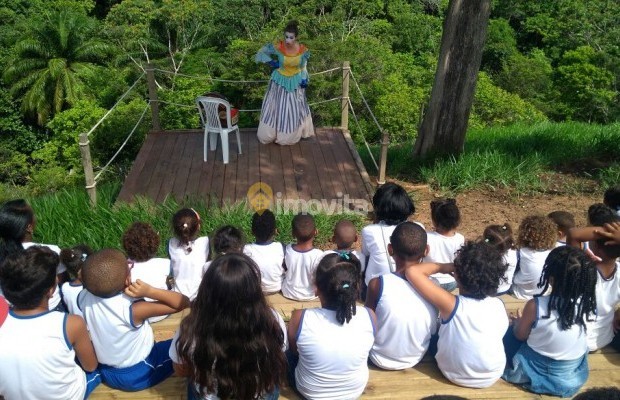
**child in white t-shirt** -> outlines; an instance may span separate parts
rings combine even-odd
[[[483,241],[464,244],[457,253],[454,264],[444,264],[426,263],[408,266],[406,270],[406,278],[423,297],[437,307],[441,318],[436,359],[439,369],[446,378],[457,385],[475,388],[482,388],[491,386],[502,376],[506,362],[502,339],[508,327],[508,319],[503,302],[495,296],[500,279],[505,275],[506,267],[502,254],[489,244]],[[429,276],[437,272],[454,273],[460,294],[456,296],[435,284]]]
[[[97,369],[98,361],[84,321],[82,317],[56,311],[49,311],[48,301],[56,287],[56,278],[55,269],[59,262],[58,255],[47,247],[33,246],[24,251],[13,253],[5,258],[0,269],[0,285],[8,301],[13,305],[4,321],[0,323],[0,397],[8,399],[59,399],[82,400],[102,381]]]
[[[313,241],[318,232],[317,232],[314,219],[311,215],[299,213],[292,219],[292,233],[298,242],[286,246],[284,259],[286,271],[284,280],[282,286],[282,293],[284,297],[294,300],[299,300],[303,301],[316,299],[314,280],[314,274],[317,266],[323,254],[321,250],[314,248]]]
[[[428,251],[426,241],[427,235],[424,229],[415,223],[403,222],[396,227],[392,234],[388,250],[396,262],[396,271],[391,274],[385,274],[370,280],[365,306],[375,311],[378,328],[369,358],[373,364],[383,369],[400,370],[412,367],[419,363],[430,347],[431,336],[437,332],[438,310],[419,294],[405,278],[405,271],[408,266],[419,264]]]
[[[538,286],[545,261],[551,250],[555,248],[557,237],[557,228],[554,222],[550,218],[540,215],[531,215],[524,218],[520,224],[517,242],[518,250],[517,252],[518,266],[513,278],[513,283],[511,287],[511,291],[514,296],[519,299],[526,300],[532,299],[535,295],[542,294],[542,290]]]
[[[392,182],[388,182],[378,187],[373,197],[374,223],[366,226],[361,230],[361,251],[366,260],[366,268],[364,272],[364,285],[362,289],[362,299],[365,299],[365,288],[371,279],[387,273],[393,272],[396,268],[393,259],[388,253],[387,248],[391,234],[398,224],[405,221],[415,213],[415,206],[407,191],[401,186]]]
[[[258,266],[261,274],[261,281],[262,289],[265,294],[271,294],[279,292],[282,286],[282,282],[284,275],[284,248],[282,243],[273,240],[277,232],[275,214],[267,209],[257,211],[253,214],[251,225],[252,232],[255,237],[255,242],[246,244],[243,250],[244,254],[248,255]]]
[[[148,321],[152,317],[167,315],[181,311],[189,306],[189,299],[180,293],[155,288],[139,279],[132,282],[125,255],[117,249],[103,249],[88,257],[82,268],[82,280],[85,288],[78,297],[78,304],[83,313],[89,329],[93,345],[100,363],[100,370],[103,382],[113,388],[128,391],[139,391],[155,385],[173,374],[172,362],[169,356],[170,340],[155,343],[153,331]],[[142,298],[153,298],[153,302],[141,301]]]
[[[141,222],[134,222],[124,233],[122,237],[123,248],[128,256],[131,274],[131,281],[134,282],[139,279],[157,289],[168,290],[168,279],[171,274],[170,259],[155,257],[159,248],[160,242],[159,235],[149,223]],[[156,300],[147,298],[147,302]]]
[[[503,379],[522,386],[535,393],[567,397],[573,396],[587,380],[588,376],[586,325],[596,311],[595,289],[597,278],[596,265],[580,249],[563,246],[551,251],[545,262],[541,280],[545,290],[553,284],[550,295],[534,297],[525,304],[522,315],[512,316],[513,328],[508,330],[504,342],[508,364],[503,375]]]
[[[460,223],[460,212],[454,198],[432,200],[430,204],[431,215],[434,231],[429,231],[427,239],[429,250],[423,262],[442,263],[452,263],[455,257],[455,253],[462,247],[465,241],[464,236],[456,231]],[[449,274],[438,273],[431,276],[438,282],[438,284],[443,288],[449,291],[456,289],[456,282],[453,276]]]
[[[352,221],[344,219],[337,222],[334,228],[334,232],[332,237],[332,241],[336,246],[336,250],[328,250],[324,252],[324,256],[328,254],[339,253],[349,253],[355,255],[361,263],[360,280],[365,269],[365,258],[361,252],[354,247],[358,239],[357,231],[355,226]]]
[[[83,315],[77,304],[77,298],[79,294],[83,289],[83,285],[81,279],[81,268],[87,257],[93,253],[92,249],[88,246],[84,244],[80,244],[73,247],[61,250],[60,255],[61,262],[66,266],[69,277],[69,281],[65,282],[59,286],[60,295],[65,308],[69,314]]]
[[[554,211],[546,215],[557,225],[557,238],[556,247],[562,246],[566,245],[566,237],[569,230],[575,227],[575,223],[574,216],[570,212],[564,211]]]
[[[500,280],[496,296],[498,296],[509,293],[512,284],[517,262],[517,251],[513,248],[514,242],[513,235],[511,226],[507,223],[500,225],[490,225],[486,227],[483,233],[483,240],[487,243],[495,247],[499,252],[503,254],[504,261],[507,265],[506,274]]]
[[[620,185],[616,185],[607,189],[604,194],[604,198],[603,202],[616,213],[617,216],[620,216]]]
[[[209,252],[209,238],[206,236],[198,236],[201,228],[201,220],[199,215],[193,208],[185,208],[176,212],[172,219],[172,225],[174,237],[169,240],[168,245],[168,252],[172,272],[174,279],[173,289],[193,300],[195,297],[203,275],[202,269],[208,258]]]

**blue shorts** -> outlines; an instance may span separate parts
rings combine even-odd
[[[155,343],[150,353],[145,360],[138,363],[130,367],[118,368],[100,364],[99,368],[103,382],[107,385],[115,389],[126,391],[137,391],[146,389],[155,385],[161,382],[173,374],[173,369],[172,362],[169,356],[169,350],[172,340],[169,340]]]
[[[101,375],[99,370],[97,368],[95,371],[91,372],[85,372],[86,374],[86,390],[84,395],[84,399],[87,399],[88,397],[92,392],[102,381]]]

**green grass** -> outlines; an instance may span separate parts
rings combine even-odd
[[[201,235],[211,235],[221,226],[230,224],[243,230],[247,241],[253,241],[250,228],[253,211],[244,204],[221,207],[210,207],[203,202],[179,203],[172,199],[168,199],[162,204],[157,204],[143,198],[132,204],[123,203],[113,204],[120,188],[120,184],[108,184],[98,188],[98,205],[92,209],[84,188],[65,189],[56,193],[27,199],[35,210],[37,221],[35,233],[35,241],[43,243],[56,244],[63,248],[84,242],[97,250],[106,247],[121,248],[121,239],[123,231],[134,221],[143,221],[151,223],[160,235],[162,241],[158,253],[161,257],[166,255],[165,247],[168,239],[172,236],[171,219],[174,213],[182,207],[192,207],[198,211],[202,218]],[[359,229],[365,224],[365,216],[351,213],[329,215],[317,212],[314,216],[319,233],[315,241],[316,247],[329,248],[334,225],[339,219],[346,218],[352,220]],[[293,213],[277,213],[276,217],[278,232],[276,239],[285,243],[292,242],[291,227]]]
[[[580,123],[543,123],[534,125],[518,125],[472,130],[468,133],[463,154],[459,158],[450,157],[428,161],[413,159],[411,155],[413,143],[391,145],[388,152],[388,175],[427,183],[440,190],[456,192],[469,189],[504,188],[521,192],[533,192],[545,189],[545,181],[540,178],[545,174],[562,172],[581,177],[592,178],[598,181],[601,188],[620,182],[620,123],[605,126]],[[375,171],[365,148],[360,148],[360,153],[369,171]],[[378,160],[379,146],[372,146],[373,153]]]

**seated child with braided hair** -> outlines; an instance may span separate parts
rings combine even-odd
[[[439,369],[446,378],[457,385],[474,388],[482,388],[491,386],[501,377],[506,362],[502,340],[508,326],[508,319],[503,302],[495,296],[500,280],[504,275],[507,267],[500,252],[488,243],[483,241],[464,244],[458,252],[453,264],[426,263],[408,266],[405,273],[407,279],[421,295],[438,309],[441,319],[436,359]],[[430,276],[437,272],[454,274],[459,290],[459,295],[455,295],[435,284]]]
[[[70,280],[59,286],[61,300],[65,307],[68,313],[82,316],[82,312],[77,305],[77,298],[83,287],[81,279],[81,268],[87,257],[93,253],[93,250],[88,246],[84,244],[80,244],[69,248],[62,249],[60,253],[60,261],[66,266]]]
[[[152,317],[167,315],[181,311],[189,306],[189,298],[177,292],[155,288],[140,280],[132,282],[125,255],[121,251],[113,249],[104,249],[93,254],[86,259],[82,269],[82,280],[85,288],[78,297],[78,303],[88,325],[93,345],[100,363],[100,370],[103,382],[113,388],[128,391],[139,391],[155,385],[170,376],[173,372],[172,362],[169,356],[170,340],[155,343],[153,331],[148,320]],[[139,300],[146,297],[156,300],[151,302]]]
[[[366,386],[369,376],[367,359],[374,340],[374,334],[376,327],[376,319],[373,311],[367,308],[356,306],[359,290],[358,272],[360,268],[358,259],[351,254],[347,259],[338,254],[329,254],[321,259],[315,272],[316,291],[321,303],[321,308],[309,308],[293,311],[288,327],[289,349],[286,356],[289,360],[289,384],[305,398],[351,399],[360,397]]]
[[[525,304],[522,315],[518,310],[516,316],[512,316],[512,326],[508,330],[504,339],[507,362],[507,366],[502,377],[509,382],[515,383],[535,393],[567,397],[573,396],[587,380],[589,372],[587,360],[588,350],[586,334],[586,324],[596,311],[595,289],[597,272],[595,264],[580,250],[566,246],[562,246],[551,251],[545,262],[541,279],[544,293],[551,286],[550,295],[537,296]]]

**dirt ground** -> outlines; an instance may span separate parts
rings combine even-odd
[[[521,219],[528,215],[535,214],[541,214],[546,215],[553,211],[561,210],[571,212],[575,217],[576,224],[583,227],[586,223],[587,210],[590,205],[602,201],[602,194],[578,194],[574,195],[560,194],[540,194],[532,196],[516,196],[498,192],[477,190],[458,194],[456,198],[457,204],[461,212],[462,223],[458,230],[468,239],[475,239],[480,236],[487,225],[509,223],[516,234]],[[406,182],[396,181],[413,194],[416,210],[413,220],[423,223],[428,229],[432,228],[430,213],[430,201],[441,196],[425,185],[413,185]]]

